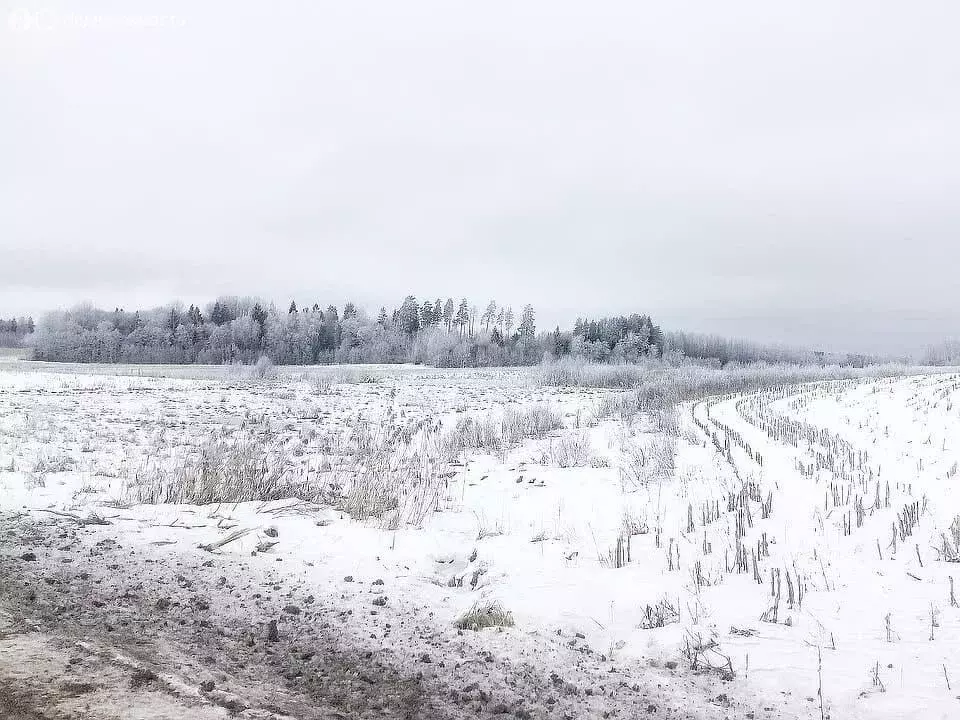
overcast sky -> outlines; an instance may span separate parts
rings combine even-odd
[[[257,294],[280,302],[398,304],[407,293],[536,306],[541,325],[569,324],[576,315],[648,311],[661,325],[835,349],[902,351],[960,331],[960,5],[954,0],[677,1],[455,0],[219,1],[124,0],[120,2],[0,0],[0,316],[67,306],[85,298],[107,307],[211,300],[217,294]]]

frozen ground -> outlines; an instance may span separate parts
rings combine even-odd
[[[837,718],[956,717],[960,704],[953,690],[960,611],[950,603],[952,523],[959,510],[952,492],[960,449],[960,378],[950,375],[826,383],[747,396],[715,398],[682,408],[676,433],[668,437],[653,418],[611,418],[602,411],[609,391],[537,388],[528,371],[443,371],[407,368],[292,370],[257,381],[222,369],[76,368],[8,363],[0,378],[0,717],[30,718],[296,717],[601,717],[784,718],[821,716]],[[249,502],[168,503],[185,484],[201,496],[219,481],[211,467],[239,462],[222,448],[239,446],[268,456],[272,483],[296,496]],[[511,615],[513,626],[458,630],[466,612],[493,604]],[[242,455],[243,485],[256,485],[249,461]],[[405,487],[401,494],[385,490],[380,476]],[[512,428],[490,441],[490,428]]]

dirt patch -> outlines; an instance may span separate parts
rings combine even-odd
[[[17,690],[13,683],[7,682],[0,676],[0,716],[6,720],[49,720],[51,716],[42,713],[32,705],[26,693]]]
[[[735,701],[733,689],[718,679],[671,673],[667,679],[641,667],[629,672],[607,665],[587,647],[510,632],[473,633],[436,625],[427,611],[372,600],[384,596],[382,583],[357,599],[302,585],[272,567],[278,563],[247,564],[243,559],[172,547],[125,545],[111,537],[112,528],[89,527],[58,519],[43,521],[23,517],[7,520],[0,557],[0,613],[6,614],[0,653],[0,688],[27,687],[35,700],[7,691],[0,717],[100,720],[176,717],[322,720],[380,718],[455,720],[462,718],[596,718],[619,717],[685,718],[743,717],[755,708]],[[783,715],[755,710],[757,720]],[[24,552],[35,552],[36,561],[22,561]],[[722,705],[709,700],[723,695]]]

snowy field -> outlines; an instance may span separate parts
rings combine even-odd
[[[952,594],[953,561],[960,560],[960,504],[954,490],[960,452],[960,376],[948,374],[833,381],[702,400],[655,417],[612,413],[614,390],[541,386],[534,370],[441,370],[401,367],[290,369],[262,374],[219,368],[92,368],[0,363],[0,574],[0,651],[17,658],[17,674],[0,658],[0,702],[56,708],[51,717],[178,717],[178,702],[199,717],[477,717],[716,717],[949,718],[960,716],[959,610]],[[108,678],[118,663],[144,682],[78,682],[47,666]],[[108,626],[112,647],[92,650],[83,632],[94,623]],[[35,683],[31,702],[8,688]],[[111,703],[140,709],[111,716]]]

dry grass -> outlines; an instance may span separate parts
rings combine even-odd
[[[942,533],[942,541],[941,556],[943,560],[950,562],[960,562],[960,514],[954,517],[949,529],[949,533]]]
[[[172,503],[177,504],[204,504],[272,500],[291,498],[316,500],[320,491],[308,482],[304,474],[297,470],[283,450],[260,439],[247,435],[234,438],[212,437],[203,443],[198,451],[182,456],[171,464],[150,463],[136,474],[128,486],[128,501],[140,504]]]
[[[644,486],[651,482],[668,477],[674,472],[676,464],[677,440],[672,436],[656,434],[646,439],[641,438],[625,443],[622,449],[622,456],[618,467],[620,472],[621,482],[624,487],[635,488]]]
[[[456,425],[445,438],[444,442],[447,455],[450,459],[456,459],[465,451],[479,450],[501,455],[524,440],[542,438],[552,432],[563,428],[563,420],[559,411],[547,404],[539,403],[520,408],[511,406],[506,407],[501,415],[491,414],[481,417],[466,415],[459,418]]]
[[[630,389],[638,387],[646,381],[652,371],[659,367],[659,363],[653,362],[641,365],[621,364],[598,364],[572,358],[566,358],[555,362],[543,365],[538,370],[537,382],[543,386],[608,388],[613,389]]]
[[[344,429],[313,430],[315,452],[306,458],[301,444],[284,443],[265,417],[247,416],[242,427],[229,435],[216,434],[195,448],[157,446],[151,459],[128,480],[125,500],[134,503],[208,504],[271,500],[290,498],[332,504],[359,520],[373,521],[387,528],[422,524],[442,500],[450,475],[449,464],[466,451],[479,449],[503,452],[527,438],[541,437],[563,425],[560,413],[544,403],[525,407],[507,407],[502,414],[492,414],[479,419],[467,416],[453,430],[444,431],[438,423],[426,420],[403,423],[393,412],[378,420],[363,420]]]
[[[458,629],[479,631],[485,628],[494,627],[514,627],[514,619],[512,613],[506,610],[497,602],[486,603],[474,605],[469,611],[459,617],[454,624]]]
[[[587,432],[571,433],[551,441],[548,454],[549,464],[562,468],[581,467],[587,467],[592,465],[594,459],[591,448],[590,436]]]
[[[762,389],[816,381],[863,377],[878,377],[911,374],[911,369],[898,364],[880,365],[862,369],[834,366],[771,364],[760,363],[722,368],[691,363],[675,366],[655,360],[635,365],[603,365],[576,359],[565,359],[538,367],[537,382],[542,386],[590,387],[630,390],[607,397],[598,408],[598,417],[617,415],[628,418],[642,412],[653,416],[665,431],[672,431],[670,414],[678,403],[729,393],[747,393]]]

